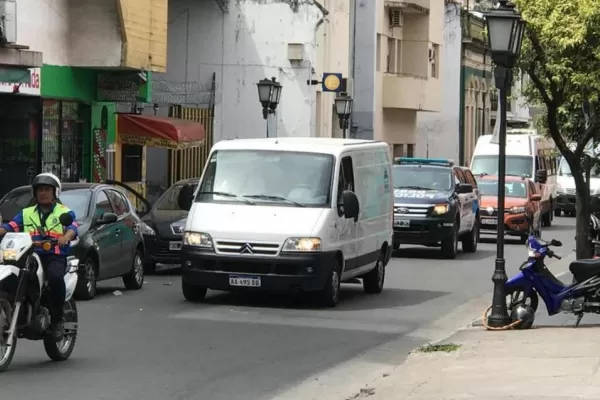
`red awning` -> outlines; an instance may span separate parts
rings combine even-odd
[[[164,147],[174,149],[178,149],[198,146],[203,142],[205,135],[205,131],[203,125],[197,122],[179,119],[133,114],[118,114],[117,121],[117,129],[119,138],[122,143],[127,144],[146,145],[152,147]]]

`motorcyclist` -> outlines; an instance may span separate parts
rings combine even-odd
[[[59,244],[48,252],[40,247],[34,249],[40,257],[50,289],[51,313],[52,322],[51,329],[53,337],[57,342],[62,340],[64,335],[63,316],[63,310],[66,293],[64,278],[66,271],[66,260],[69,250],[68,243],[77,237],[78,231],[74,213],[58,201],[62,186],[58,177],[51,173],[41,173],[34,178],[31,185],[32,194],[36,201],[36,205],[25,208],[16,215],[12,221],[1,225],[0,230],[0,237],[9,232],[26,232],[30,234],[33,240],[47,240],[51,238],[56,239]],[[61,226],[60,217],[63,213],[69,213],[73,219],[73,223],[68,226]],[[37,231],[38,227],[46,231],[47,235]]]

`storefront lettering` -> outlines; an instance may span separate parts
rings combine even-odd
[[[125,144],[132,145],[155,147],[167,148],[172,149],[179,149],[199,146],[203,141],[188,143],[178,143],[175,141],[159,138],[146,137],[134,135],[126,135],[120,134],[120,141]]]
[[[41,72],[40,68],[29,68],[30,74],[30,83],[0,82],[0,92],[7,93],[12,93],[17,87],[19,92],[25,94],[40,95],[41,81]]]

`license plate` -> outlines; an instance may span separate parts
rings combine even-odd
[[[497,225],[497,220],[495,219],[482,219],[481,222],[484,225]]]
[[[229,282],[230,286],[243,287],[261,287],[261,281],[260,277],[248,276],[237,276],[229,275]]]
[[[178,241],[174,242],[170,242],[169,245],[169,250],[173,251],[180,250],[181,250],[182,246],[182,242]]]
[[[410,220],[402,219],[395,219],[394,222],[394,226],[399,227],[410,227]]]

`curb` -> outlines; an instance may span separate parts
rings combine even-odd
[[[575,252],[571,252],[566,256],[562,257],[562,259],[554,262],[549,265],[549,269],[556,271],[557,270],[560,272],[554,273],[557,278],[559,278],[565,275],[571,274],[568,267],[570,263],[576,259]],[[467,327],[483,327],[483,314],[473,320],[472,323]],[[493,291],[485,295],[491,298],[493,294]]]

